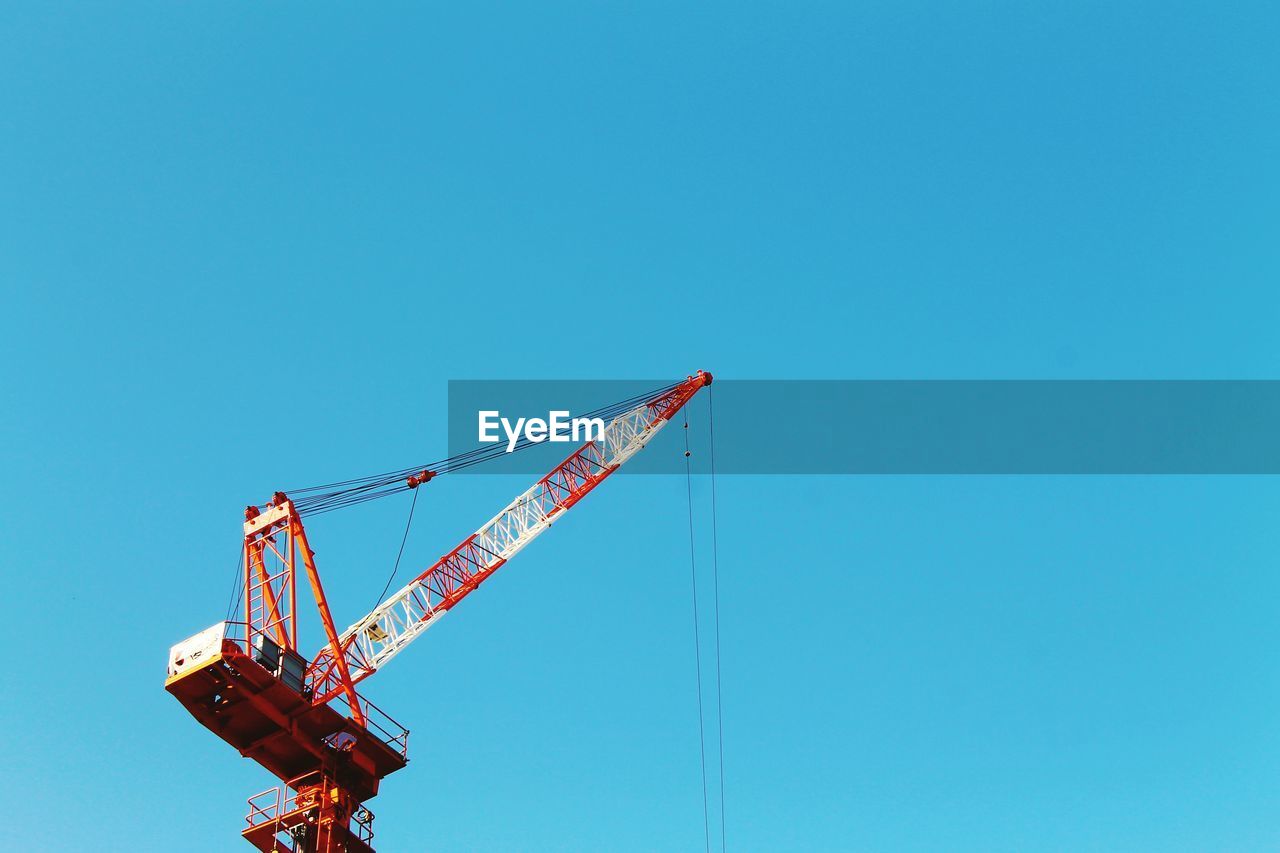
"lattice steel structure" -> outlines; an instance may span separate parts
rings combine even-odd
[[[407,646],[647,444],[712,377],[703,371],[610,420],[599,439],[587,442],[465,540],[343,632],[337,633],[299,511],[285,493],[276,492],[265,508],[247,507],[244,526],[244,620],[218,623],[171,648],[165,687],[205,726],[279,778],[284,784],[252,798],[242,836],[258,849],[272,853],[372,853],[372,814],[364,804],[377,793],[382,778],[406,766],[408,731],[359,694],[355,688]],[[325,645],[308,661],[297,646],[297,578],[305,576],[325,634]],[[408,486],[415,489],[435,477],[432,471],[409,476]]]

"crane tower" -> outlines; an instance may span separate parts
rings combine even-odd
[[[373,815],[366,805],[378,792],[382,780],[408,764],[408,731],[356,690],[356,685],[375,673],[654,438],[698,390],[711,384],[712,374],[700,371],[610,419],[599,439],[588,441],[471,535],[341,633],[337,632],[299,509],[286,493],[276,492],[265,505],[246,508],[243,532],[243,611],[236,620],[222,621],[171,647],[165,687],[202,725],[273,774],[281,783],[251,798],[242,837],[260,851],[271,853],[373,853]],[[300,575],[315,602],[324,634],[323,643],[309,659],[300,650],[297,633],[297,591]],[[420,488],[437,474],[424,469],[405,478],[407,488]]]

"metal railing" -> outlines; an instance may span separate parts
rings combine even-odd
[[[409,730],[400,724],[367,698],[357,693],[366,729],[403,758],[407,758]],[[252,651],[248,644],[248,626],[245,622],[227,621],[224,636],[224,650],[229,642],[242,654],[251,655]],[[350,703],[345,694],[341,693],[327,703],[347,718],[352,718]],[[340,743],[334,742],[330,746],[341,748]],[[310,700],[309,691],[303,694]],[[341,736],[333,736],[333,740],[339,740]]]
[[[306,812],[319,807],[320,803],[328,799],[334,787],[330,780],[321,773],[311,772],[254,795],[248,799],[249,810],[246,816],[247,828],[252,829],[269,824],[276,824],[276,835],[284,833],[287,837],[278,839],[286,844],[293,840],[286,835],[290,829],[305,822],[303,816]],[[365,807],[359,804],[350,817],[349,830],[362,842],[371,845],[374,835],[372,827],[375,815]]]
[[[357,693],[366,729],[403,758],[407,758],[408,741],[409,731],[366,698]],[[330,700],[329,704],[349,718],[352,716],[349,702],[344,692]]]

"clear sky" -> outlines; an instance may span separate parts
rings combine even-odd
[[[1272,4],[1092,3],[53,4],[11,1],[0,6],[0,563],[6,654],[0,848],[48,851],[237,851],[245,798],[273,781],[193,722],[161,688],[167,647],[223,616],[243,509],[278,488],[372,473],[443,455],[446,381],[461,378],[678,378],[699,367],[729,378],[1277,378],[1280,15]],[[1280,844],[1280,594],[1274,478],[1155,477],[723,477],[719,497],[727,825],[729,849],[898,851],[1269,850]],[[683,480],[671,477],[616,477],[369,683],[371,697],[414,731],[411,763],[374,802],[380,851],[700,850],[703,840]],[[309,528],[340,623],[370,606],[394,557],[408,505],[395,498]],[[405,565],[423,567],[526,486],[525,478],[447,478],[420,500]],[[694,494],[704,543],[706,482]],[[678,453],[672,435],[650,452]]]

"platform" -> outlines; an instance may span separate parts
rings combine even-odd
[[[407,765],[407,731],[362,698],[360,705],[368,726],[360,726],[343,713],[338,701],[316,706],[247,655],[235,640],[228,639],[203,660],[169,677],[164,686],[201,724],[284,782],[321,769],[333,773],[360,802],[375,796],[381,779]]]
[[[300,782],[287,783],[249,798],[249,812],[246,818],[247,828],[242,831],[242,837],[263,853],[294,853],[298,849],[340,850],[344,853],[373,853],[372,814],[362,806],[349,816],[344,812],[334,813],[318,806],[333,793],[322,785],[317,791],[314,778],[300,791],[295,788]],[[295,832],[308,837],[311,845],[300,847]]]

